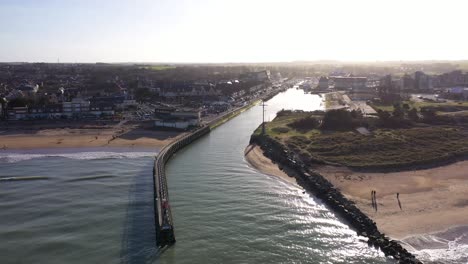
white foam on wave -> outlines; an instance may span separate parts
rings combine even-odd
[[[425,263],[440,263],[449,264],[468,263],[468,238],[467,227],[456,227],[440,233],[420,235],[411,237],[404,239],[405,246],[422,261]]]
[[[34,159],[43,158],[66,158],[80,160],[86,160],[109,159],[129,159],[147,157],[153,157],[158,154],[154,152],[123,152],[101,151],[97,151],[95,152],[86,152],[64,153],[0,153],[0,162],[13,163]]]

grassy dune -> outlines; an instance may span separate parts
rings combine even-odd
[[[467,132],[457,127],[441,126],[431,126],[402,129],[376,129],[369,135],[363,135],[355,131],[340,132],[336,131],[324,131],[315,129],[304,132],[298,131],[287,125],[295,120],[311,114],[303,113],[295,113],[290,115],[277,117],[271,122],[267,123],[266,131],[269,136],[281,142],[297,153],[304,159],[333,163],[359,168],[384,167],[396,167],[428,164],[442,161],[468,154],[468,141]],[[260,133],[260,127],[254,133]]]

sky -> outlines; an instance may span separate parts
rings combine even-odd
[[[355,61],[442,60],[468,60],[468,41],[466,12],[468,8],[468,0],[216,0],[0,0],[0,61],[9,62],[130,62],[271,62],[330,60]]]

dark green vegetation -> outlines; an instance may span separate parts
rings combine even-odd
[[[466,129],[459,125],[430,125],[422,121],[425,117],[417,117],[419,122],[411,121],[407,116],[412,116],[411,109],[400,113],[387,113],[385,118],[399,120],[406,125],[399,125],[395,128],[388,128],[386,123],[379,118],[365,118],[356,113],[339,110],[330,111],[326,113],[320,112],[299,112],[283,111],[271,122],[267,123],[266,129],[267,135],[285,145],[307,163],[315,162],[337,164],[357,168],[396,168],[417,165],[424,165],[451,160],[468,154],[468,135]],[[361,133],[354,129],[361,126],[369,128],[370,133]],[[258,129],[255,133],[259,134],[262,130]],[[432,118],[441,118],[436,115]],[[306,124],[309,120],[311,124]]]
[[[433,108],[438,111],[445,112],[450,112],[464,110],[468,110],[468,102],[420,102],[408,101],[404,101],[401,103],[397,103],[400,105],[407,105],[411,108],[415,108],[419,110],[423,108]],[[389,111],[393,111],[395,104],[382,104],[374,103],[370,105],[377,110]]]

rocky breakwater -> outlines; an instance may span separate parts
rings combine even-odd
[[[278,163],[281,169],[285,170],[291,176],[295,177],[302,186],[324,202],[328,206],[341,217],[350,224],[351,227],[357,231],[358,235],[367,237],[369,246],[373,246],[380,249],[386,256],[391,256],[400,263],[423,263],[418,260],[395,240],[391,240],[378,230],[376,223],[355,206],[353,202],[349,200],[326,179],[321,175],[309,169],[297,156],[280,143],[273,139],[267,136],[257,135],[253,135],[249,143],[259,145],[263,151],[265,156],[269,158],[274,162]]]

